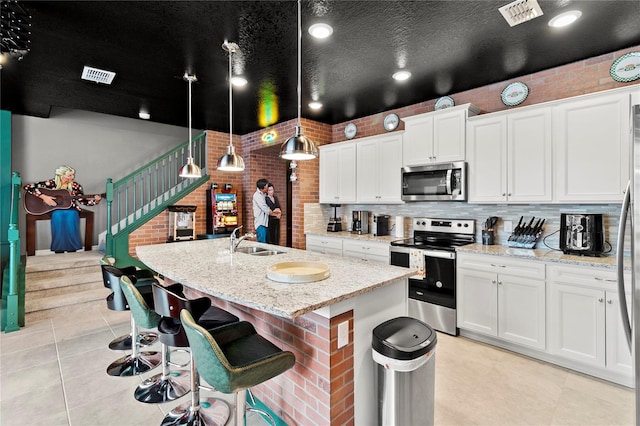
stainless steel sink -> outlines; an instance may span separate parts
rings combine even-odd
[[[265,256],[269,256],[283,253],[285,252],[281,251],[260,247],[256,246],[244,246],[236,248],[236,252],[238,252],[252,255]]]

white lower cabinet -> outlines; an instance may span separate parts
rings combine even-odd
[[[554,326],[550,328],[550,350],[555,355],[584,364],[603,368],[615,372],[632,375],[632,359],[622,326],[619,301],[616,288],[616,278],[615,271],[598,268],[573,267],[551,265],[549,269],[550,275],[550,322]],[[630,292],[627,293],[627,303],[630,303]],[[630,284],[630,276],[627,276],[625,281]]]
[[[362,260],[389,264],[389,244],[356,240],[351,240],[345,239],[343,242],[343,257],[351,257],[358,258]]]
[[[343,255],[343,241],[339,238],[325,237],[314,235],[306,235],[306,250],[326,254],[331,254],[341,256]]]
[[[546,345],[545,334],[545,271],[543,263],[522,261],[491,256],[475,255],[460,253],[458,259],[457,301],[458,327],[499,338],[517,344],[544,350]]]

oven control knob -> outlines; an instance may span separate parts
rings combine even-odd
[[[421,224],[424,226],[426,225],[426,222],[424,221],[423,220]]]
[[[461,223],[457,223],[457,226],[460,227],[463,225]]]
[[[443,287],[443,283],[440,281],[436,281],[436,283],[435,284],[437,288],[441,288]]]
[[[420,221],[418,221],[417,220],[416,225],[420,225]]]
[[[465,223],[464,226],[464,227],[468,227],[469,225]]]

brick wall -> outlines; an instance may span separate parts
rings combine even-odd
[[[472,103],[481,109],[482,113],[492,112],[631,85],[638,82],[624,83],[616,82],[609,76],[609,68],[614,60],[626,53],[640,50],[639,46],[606,54],[532,74],[450,95],[457,105]],[[264,177],[272,181],[283,206],[286,199],[286,174],[288,163],[278,158],[279,146],[289,137],[293,135],[297,120],[292,120],[242,136],[234,136],[234,145],[245,160],[247,168],[245,173],[219,172],[215,170],[216,161],[226,152],[228,134],[208,131],[208,163],[212,182],[225,183],[230,182],[238,189],[239,199],[242,203],[241,220],[247,230],[253,230],[253,219],[251,200],[257,179]],[[302,118],[303,133],[314,141],[318,146],[345,140],[344,128],[350,121],[358,126],[357,138],[384,133],[382,122],[385,115],[394,111],[401,118],[427,112],[434,111],[435,98],[420,103],[341,123],[331,126]],[[298,162],[298,181],[292,185],[292,212],[284,211],[285,217],[292,214],[292,247],[305,249],[303,203],[317,203],[319,195],[319,161]],[[132,253],[136,245],[165,242],[168,234],[168,217],[164,214],[148,223],[131,235],[130,246]],[[501,101],[500,94],[506,85],[515,81],[521,81],[527,84],[530,92],[526,100],[517,107],[507,107]],[[198,233],[204,233],[204,192],[211,184],[206,184],[183,200],[180,204],[194,204],[198,206]],[[263,142],[262,135],[271,131],[275,136],[268,142]],[[284,241],[286,229],[284,219],[281,225],[281,242]]]

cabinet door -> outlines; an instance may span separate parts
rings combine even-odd
[[[378,180],[380,176],[380,171],[378,170],[379,158],[378,150],[379,146],[377,140],[373,140],[361,141],[357,143],[357,186],[356,193],[358,202],[367,203],[374,203],[378,202]]]
[[[508,173],[507,198],[509,202],[551,202],[553,198],[552,175],[552,140],[551,107],[543,107],[509,114],[507,136]]]
[[[630,99],[628,94],[612,94],[565,102],[553,108],[553,135],[557,153],[557,161],[555,166],[556,182],[556,197],[558,202],[621,202],[630,173],[629,119]]]
[[[402,160],[404,166],[417,165],[423,165],[433,162],[433,117],[431,113],[428,113],[404,118],[405,126],[405,131],[403,135],[403,143]]]
[[[487,203],[506,202],[507,170],[506,116],[478,119],[468,122],[467,134],[468,138],[467,150],[468,172],[467,180],[469,192],[468,199],[470,203]]]
[[[319,199],[320,203],[347,203],[356,201],[356,146],[354,142],[344,142],[320,147],[319,188]]]
[[[319,176],[319,199],[320,203],[334,203],[339,202],[338,187],[338,151],[337,146],[321,146],[319,149],[320,153]]]
[[[338,179],[337,185],[338,189],[338,201],[341,203],[347,203],[356,202],[356,166],[356,147],[355,143],[347,143],[345,144],[339,144],[338,153],[338,167],[337,171]]]
[[[497,337],[497,275],[493,273],[471,270],[461,268],[458,269],[457,290],[457,320],[459,328],[470,330]]]
[[[553,354],[594,366],[605,367],[605,314],[604,291],[556,283],[552,282],[550,288],[551,295],[550,300],[550,349]]]
[[[465,108],[460,110],[455,110],[439,112],[435,113],[433,119],[433,161],[439,163],[465,160],[465,138],[466,120],[467,112]]]
[[[606,291],[606,363],[607,369],[617,371],[624,374],[631,375],[633,372],[633,361],[625,335],[620,314],[620,302],[617,293]],[[631,312],[631,295],[629,292],[626,296],[628,310]]]
[[[377,202],[390,203],[401,203],[401,191],[402,181],[401,177],[402,161],[402,136],[396,134],[381,137],[378,142],[379,146],[378,153],[379,166],[375,168],[379,174],[378,185],[378,197]]]
[[[512,342],[542,350],[546,349],[545,328],[546,321],[545,298],[545,281],[535,280],[500,274],[498,278],[498,323],[499,337]]]

